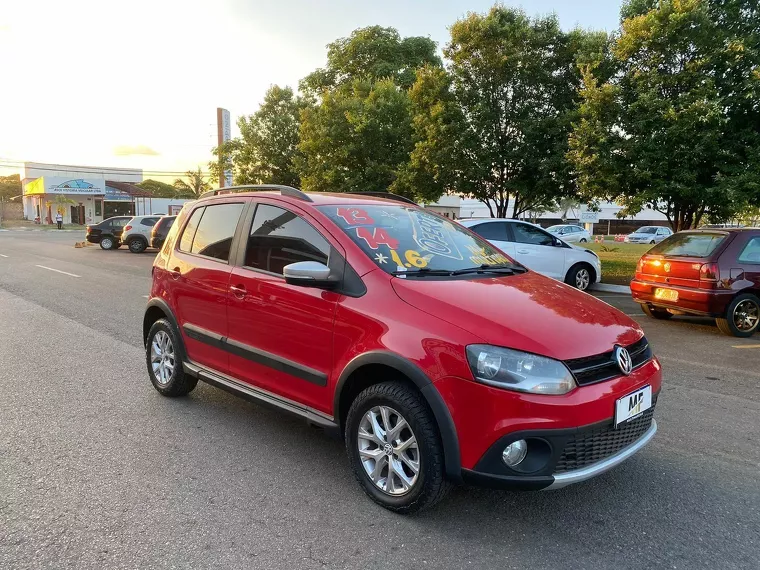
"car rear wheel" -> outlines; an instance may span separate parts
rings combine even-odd
[[[743,294],[736,297],[729,305],[727,309],[725,318],[717,318],[716,323],[720,331],[725,334],[737,337],[750,337],[757,331],[760,326],[760,299],[751,294]]]
[[[147,243],[144,239],[138,238],[134,238],[130,240],[128,245],[130,252],[135,253],[142,253],[147,247]]]
[[[371,386],[359,394],[350,407],[345,425],[345,438],[347,453],[356,477],[363,490],[374,502],[394,512],[409,514],[433,505],[443,498],[449,487],[444,475],[444,456],[436,423],[421,394],[412,387],[400,382],[387,382]]]
[[[666,320],[672,318],[673,314],[668,311],[664,309],[654,307],[646,304],[642,304],[641,307],[642,310],[648,317],[662,320]]]
[[[585,238],[581,238],[580,241],[580,243],[587,243],[587,239]]]
[[[649,244],[652,245],[656,244],[656,242],[654,239],[650,241]]]
[[[150,379],[155,389],[164,396],[171,397],[184,396],[193,390],[197,384],[197,379],[186,374],[183,368],[184,355],[177,334],[169,321],[165,319],[160,319],[153,324],[148,334],[146,345],[146,361]]]
[[[593,270],[588,264],[583,263],[572,266],[566,276],[565,283],[566,283],[582,291],[586,291],[594,280],[595,279]]]
[[[107,250],[114,249],[115,241],[110,237],[103,237],[100,241],[100,247],[105,250]]]

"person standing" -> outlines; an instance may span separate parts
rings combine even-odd
[[[57,225],[57,229],[60,230],[62,229],[63,217],[61,213],[59,212],[58,212],[55,217]]]

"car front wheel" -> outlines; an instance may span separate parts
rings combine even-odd
[[[374,502],[394,512],[409,514],[433,505],[443,498],[449,487],[444,475],[444,456],[436,423],[421,394],[412,387],[400,382],[387,382],[371,386],[359,394],[350,407],[345,425],[345,438],[348,457],[358,481],[365,492]]]
[[[585,264],[579,264],[572,267],[568,272],[566,276],[565,282],[581,291],[586,291],[593,281],[593,273],[589,266]]]
[[[743,294],[736,297],[729,305],[727,309],[725,318],[717,318],[716,323],[720,331],[725,334],[737,337],[750,337],[757,331],[760,326],[760,299],[751,294]]]

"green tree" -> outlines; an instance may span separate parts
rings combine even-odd
[[[173,185],[151,179],[147,179],[135,185],[149,192],[150,192],[153,197],[160,198],[175,198],[177,195],[177,190]]]
[[[22,185],[19,173],[7,176],[0,176],[0,197],[7,201],[14,197],[22,194]]]
[[[242,135],[213,150],[218,159],[208,165],[217,179],[224,170],[232,170],[235,184],[280,184],[294,186],[300,186],[300,179],[295,168],[295,161],[298,154],[298,142],[301,110],[307,105],[303,99],[295,95],[291,88],[274,85],[267,90],[263,103],[255,113],[246,117],[241,117],[237,122]]]
[[[636,213],[647,206],[664,213],[675,231],[698,226],[708,211],[712,219],[728,219],[745,206],[760,201],[760,65],[758,35],[760,20],[757,3],[744,0],[632,0],[624,5],[622,27],[611,51],[619,69],[610,81],[601,80],[590,67],[584,70],[583,103],[570,140],[569,158],[578,173],[579,187],[584,197],[617,200],[625,206],[623,215]]]
[[[207,182],[203,173],[199,166],[196,171],[190,170],[186,172],[187,181],[179,178],[175,180],[174,187],[177,191],[177,197],[197,198],[205,192],[211,189],[211,185]]]
[[[336,40],[328,45],[327,67],[315,70],[300,82],[301,91],[312,96],[317,96],[326,90],[331,90],[343,84],[351,83],[356,79],[392,79],[394,83],[404,89],[410,88],[414,82],[416,69],[426,64],[441,66],[441,61],[437,55],[435,42],[425,37],[401,37],[396,29],[377,26],[355,29],[349,37]]]
[[[331,91],[325,91],[319,106],[305,109],[302,115],[299,150],[302,154],[298,161],[303,186],[305,190],[342,192],[355,191],[388,191],[396,181],[398,168],[407,162],[412,143],[409,98],[392,80],[373,81],[356,79]]]
[[[418,72],[417,81],[410,94],[413,103],[415,147],[399,184],[437,188],[475,197],[487,205],[492,216],[505,217],[511,195],[514,204],[513,217],[553,207],[559,198],[575,193],[573,174],[566,159],[568,133],[578,102],[577,88],[581,79],[575,62],[578,57],[603,62],[607,41],[605,34],[576,31],[563,33],[555,16],[531,19],[519,10],[497,5],[484,15],[471,14],[451,27],[451,40],[443,52],[451,62],[446,72],[427,67]]]

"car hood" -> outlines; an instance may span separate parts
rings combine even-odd
[[[611,351],[616,344],[625,346],[634,343],[643,336],[643,332],[634,321],[613,307],[591,296],[564,284],[533,272],[497,277],[446,280],[395,278],[391,280],[394,290],[401,299],[414,307],[466,330],[489,344],[511,348],[563,360],[585,357]]]

